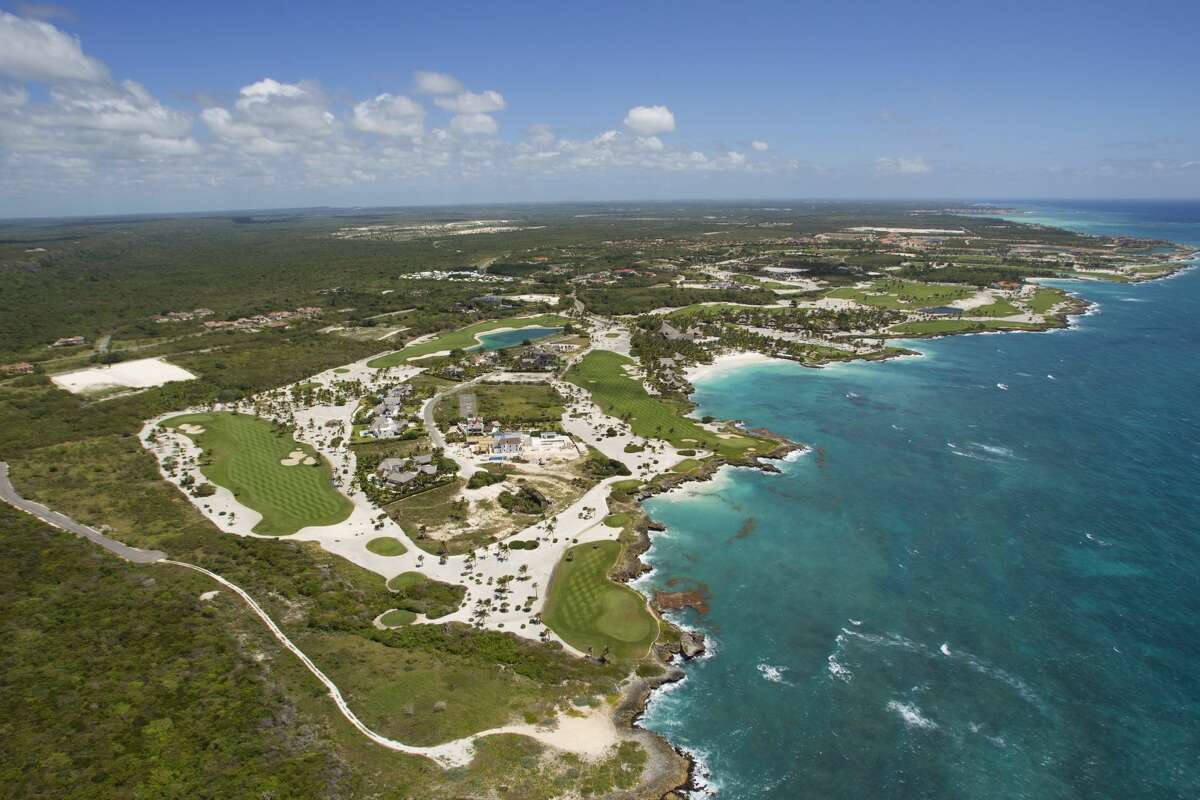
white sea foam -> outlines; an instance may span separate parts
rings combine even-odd
[[[1008,448],[996,445],[990,445],[982,443],[971,443],[971,445],[993,455],[1009,458],[1014,456],[1013,451]]]
[[[942,644],[939,649],[942,654],[946,656],[951,656],[952,654],[947,642]]]
[[[693,762],[692,783],[695,788],[687,794],[690,800],[703,800],[717,796],[721,785],[714,779],[708,763],[710,753],[690,748],[680,747],[679,749]]]
[[[755,665],[758,670],[765,680],[775,683],[791,685],[784,679],[783,675],[789,668],[785,666],[775,666],[763,663]]]
[[[856,626],[860,626],[862,625],[862,621],[860,620],[856,620],[851,618],[849,621],[852,625]]]
[[[899,716],[909,728],[932,730],[938,727],[937,723],[923,715],[921,709],[914,704],[893,700],[888,702],[886,708]]]
[[[854,676],[852,671],[846,666],[837,660],[836,654],[832,654],[827,657],[827,668],[831,677],[846,683],[850,683]]]
[[[802,457],[811,452],[811,448],[805,446],[787,453],[782,460],[787,463],[793,463],[799,461]]]
[[[998,389],[1006,391],[1009,389],[1008,385],[1007,385],[1003,383],[997,383],[996,386]]]
[[[1050,380],[1056,380],[1055,376],[1052,374],[1047,374],[1046,377]]]

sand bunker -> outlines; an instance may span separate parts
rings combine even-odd
[[[303,463],[314,463],[311,456],[306,456],[303,450],[293,450],[287,457],[280,460],[280,464],[286,466],[294,466]]]
[[[176,381],[194,380],[196,376],[184,369],[157,358],[148,358],[89,368],[53,376],[51,380],[62,389],[78,394],[86,394],[121,388],[148,388]]]
[[[188,423],[184,423],[177,426],[178,431],[191,436],[202,434],[205,432],[205,428],[199,425]]]

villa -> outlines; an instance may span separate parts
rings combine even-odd
[[[509,455],[519,455],[522,451],[525,445],[527,437],[523,433],[510,431],[508,432],[501,432],[494,435],[491,443],[490,452],[494,454]]]

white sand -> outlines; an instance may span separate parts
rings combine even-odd
[[[699,380],[703,380],[728,371],[752,365],[776,362],[784,362],[785,360],[770,357],[759,353],[747,351],[738,351],[731,353],[716,356],[711,364],[694,365],[685,371],[685,376],[688,381],[694,383]]]
[[[61,388],[79,395],[115,388],[148,388],[176,381],[194,380],[196,376],[183,368],[170,364],[159,358],[148,358],[95,367],[52,376],[51,380]]]

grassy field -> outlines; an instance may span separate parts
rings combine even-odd
[[[378,537],[366,543],[366,548],[372,553],[383,556],[389,557],[402,555],[407,552],[407,549],[400,540],[394,537]]]
[[[912,310],[923,307],[942,305],[969,297],[975,293],[971,287],[889,279],[876,281],[869,290],[845,287],[832,290],[826,296],[831,298],[848,299],[867,305],[895,310]]]
[[[164,427],[175,428],[183,424],[203,426],[204,433],[189,435],[205,452],[207,462],[201,466],[202,473],[211,481],[234,492],[240,502],[260,513],[263,518],[253,530],[257,533],[272,535],[288,535],[308,526],[335,524],[347,518],[353,509],[350,501],[333,487],[328,463],[309,446],[296,442],[289,433],[277,429],[272,423],[251,415],[221,412],[183,415],[164,421]],[[316,465],[285,466],[279,462],[296,449],[317,460]]]
[[[680,448],[702,446],[729,457],[743,457],[752,449],[764,454],[773,448],[770,442],[746,436],[721,437],[682,415],[678,407],[648,394],[640,383],[626,374],[622,367],[634,363],[631,359],[610,351],[593,351],[576,363],[566,375],[566,379],[591,393],[596,403],[609,415],[627,420],[637,436],[663,439]]]
[[[1054,288],[1043,287],[1037,289],[1027,302],[1030,311],[1037,314],[1044,314],[1053,307],[1067,298],[1066,293]]]
[[[902,323],[891,328],[889,332],[893,333],[923,335],[930,334],[944,334],[966,332],[976,330],[1039,330],[1043,328],[1037,324],[996,320],[988,320],[982,321],[942,319],[943,320],[927,320]]]
[[[410,346],[368,362],[370,368],[385,368],[405,363],[413,358],[423,356],[442,351],[467,348],[478,344],[477,335],[504,328],[547,327],[563,327],[572,321],[567,318],[553,313],[534,316],[485,321],[473,324],[441,335],[430,341]]]
[[[551,629],[574,647],[598,656],[606,650],[611,658],[636,659],[644,656],[657,637],[658,624],[645,605],[645,599],[630,587],[614,582],[608,578],[608,573],[615,563],[621,547],[617,542],[607,541],[579,545],[570,549],[556,568],[548,592],[542,619]]]
[[[964,311],[964,314],[972,316],[984,316],[1001,317],[1014,315],[1022,313],[1022,311],[1006,299],[1001,298],[995,302],[987,305],[980,306]]]
[[[560,421],[564,410],[561,397],[553,387],[543,383],[482,384],[471,386],[466,392],[449,395],[442,400],[437,411],[437,421],[456,422],[464,418],[460,411],[459,394],[469,393],[475,395],[477,406],[477,415],[487,420],[499,420],[507,426],[520,424],[539,425],[555,425]]]

